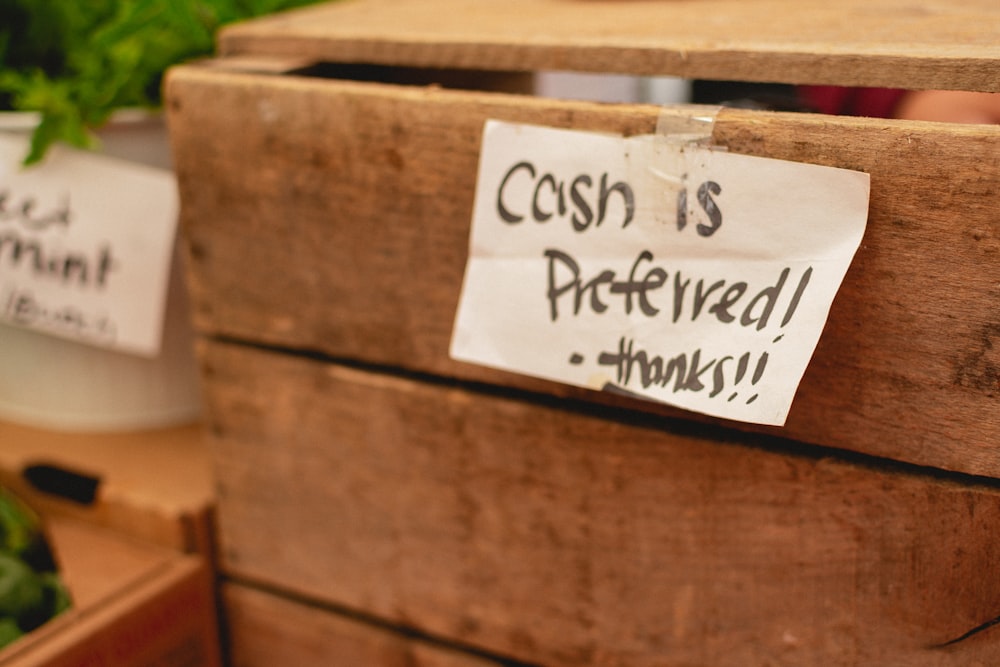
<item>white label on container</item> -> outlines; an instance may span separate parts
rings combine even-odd
[[[26,139],[11,135],[0,135],[0,321],[88,344],[151,357],[159,353],[178,212],[176,181],[172,172],[59,146],[52,149],[43,164],[24,169],[19,163],[26,153]]]
[[[471,230],[470,254],[451,344],[452,358],[578,386],[624,393],[723,418],[781,426],[824,327],[832,303],[866,228],[869,192],[869,175],[849,170],[734,154],[668,141],[656,136],[625,137],[488,121],[485,127]]]

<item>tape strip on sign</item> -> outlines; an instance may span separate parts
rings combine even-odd
[[[466,271],[451,344],[452,358],[577,386],[624,393],[727,419],[774,425],[784,424],[798,385],[823,330],[831,305],[865,231],[870,179],[862,172],[730,153],[698,144],[711,136],[712,114],[696,114],[698,130],[632,137],[487,121],[484,130]]]
[[[656,135],[666,141],[671,143],[709,146],[713,144],[713,136],[716,118],[722,107],[714,105],[669,105],[663,107],[657,121]]]

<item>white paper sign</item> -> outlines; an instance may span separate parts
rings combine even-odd
[[[152,357],[159,352],[178,211],[176,183],[171,172],[63,147],[53,149],[42,165],[23,169],[19,163],[27,151],[24,138],[0,134],[0,321],[89,344]]]
[[[662,136],[623,137],[488,121],[485,127],[470,241],[470,253],[450,353],[457,359],[578,386],[623,392],[728,419],[775,425],[784,423],[799,383],[825,325],[830,306],[863,235],[867,219],[869,176],[861,172],[734,154],[666,141]]]

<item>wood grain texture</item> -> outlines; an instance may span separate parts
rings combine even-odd
[[[133,537],[178,550],[210,555],[212,546],[210,517],[214,500],[212,473],[200,424],[136,432],[90,433],[55,432],[0,421],[0,484],[17,494],[43,514],[66,515],[110,528]],[[42,463],[100,479],[94,502],[85,504],[34,487],[24,476],[26,467]]]
[[[83,521],[55,515],[45,517],[48,536],[60,567],[60,573],[74,601],[71,608],[0,651],[0,663],[5,667],[80,667],[98,665],[121,667],[221,667],[213,575],[209,563],[201,556],[182,555],[176,551],[155,546]]]
[[[356,370],[230,344],[207,343],[202,347],[218,478],[222,569],[232,576],[319,600],[534,664],[558,666],[747,665],[991,665],[1000,660],[1000,636],[996,627],[944,648],[934,648],[1000,614],[1000,559],[994,545],[1000,498],[996,490],[901,472],[768,451],[757,438],[735,443],[717,432],[662,429],[654,420],[568,401],[528,402]]]
[[[487,118],[632,134],[653,133],[660,108],[559,102],[517,96],[298,78],[239,75],[186,68],[174,71],[168,86],[170,120],[181,193],[183,230],[189,249],[196,326],[203,333],[431,374],[623,405],[673,417],[691,415],[650,403],[630,401],[451,361],[447,351],[464,271],[482,125]],[[868,231],[838,296],[785,428],[769,431],[797,440],[970,473],[1000,476],[1000,359],[1000,224],[997,185],[1000,180],[1000,128],[899,122],[726,110],[717,117],[714,140],[731,151],[856,169],[871,173],[872,193]]]
[[[503,663],[432,643],[314,606],[310,606],[230,581],[222,585],[222,597],[227,623],[231,667],[273,667],[279,665],[306,667],[498,667]]]
[[[564,70],[755,81],[889,87],[1000,90],[1000,49],[995,28],[1000,24],[1000,6],[992,0],[844,0],[834,3],[817,0],[666,0],[509,0],[501,3],[476,0],[359,0],[330,3],[229,28],[221,33],[220,49],[223,54],[306,55],[320,60],[426,67],[449,67],[527,71]]]

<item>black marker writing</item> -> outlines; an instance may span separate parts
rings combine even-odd
[[[636,307],[646,317],[656,317],[664,307],[671,306],[672,321],[676,323],[687,313],[694,322],[704,315],[726,324],[737,322],[743,327],[753,327],[759,331],[767,326],[785,288],[792,269],[785,267],[773,282],[755,290],[745,281],[728,282],[721,279],[709,282],[702,277],[696,281],[677,270],[670,282],[668,270],[654,264],[654,255],[647,250],[641,252],[633,262],[627,276],[620,276],[612,269],[604,269],[585,276],[578,262],[569,254],[557,249],[549,248],[542,252],[547,261],[547,282],[545,295],[548,302],[550,319],[555,322],[562,316],[577,316],[584,310],[597,314],[605,313],[613,302],[624,312],[630,315]],[[810,266],[803,272],[786,309],[780,326],[785,326],[792,318],[809,282],[813,270]]]
[[[702,349],[665,356],[652,353],[638,347],[633,340],[623,336],[619,340],[616,351],[602,351],[598,358],[598,365],[614,367],[616,383],[625,388],[638,383],[644,390],[653,387],[669,388],[672,393],[708,391],[708,396],[712,398],[737,387],[745,377],[753,353],[745,352],[737,361],[730,355],[714,358],[702,358]],[[757,355],[749,386],[755,387],[763,377],[770,354],[765,351]],[[759,397],[754,392],[745,402],[750,405]],[[732,391],[727,400],[731,402],[738,396],[739,391]],[[781,335],[772,342],[781,340]],[[735,360],[735,372],[732,366]]]
[[[28,196],[16,201],[8,190],[0,191],[0,222],[16,222],[31,230],[43,230],[52,225],[60,225],[68,228],[71,218],[71,212],[69,202],[69,196],[65,195],[61,204],[52,210],[42,213],[37,210],[38,205],[35,198]]]
[[[102,289],[106,287],[110,275],[117,267],[117,261],[110,245],[105,244],[90,253],[46,249],[41,240],[33,238],[25,238],[12,231],[0,232],[0,266],[14,269],[25,268],[31,271],[36,277],[50,278],[63,284]]]
[[[529,213],[535,222],[542,223],[549,221],[554,216],[565,219],[568,215],[574,231],[583,232],[592,225],[599,226],[605,221],[612,201],[617,200],[623,212],[618,226],[625,229],[632,220],[635,212],[635,197],[631,186],[623,181],[611,181],[608,173],[603,173],[596,181],[590,174],[578,174],[567,180],[548,172],[538,177],[536,167],[531,162],[521,161],[511,167],[505,174],[497,190],[496,209],[501,220],[509,224],[521,223]],[[514,181],[524,181],[527,188],[521,188],[521,192],[532,192],[525,200],[518,200],[507,191]]]
[[[721,227],[723,220],[722,212],[714,197],[720,195],[722,191],[721,187],[716,181],[706,181],[699,186],[696,193],[696,198],[702,210],[709,220],[709,224],[699,223],[695,227],[699,235],[705,237],[710,237]],[[679,189],[677,197],[676,211],[677,227],[678,231],[683,231],[688,224],[687,187]]]
[[[13,288],[4,297],[1,319],[23,326],[56,332],[83,340],[100,341],[106,344],[114,342],[117,336],[117,329],[115,323],[107,315],[90,313],[71,304],[62,304],[56,305],[44,302],[29,291]]]

